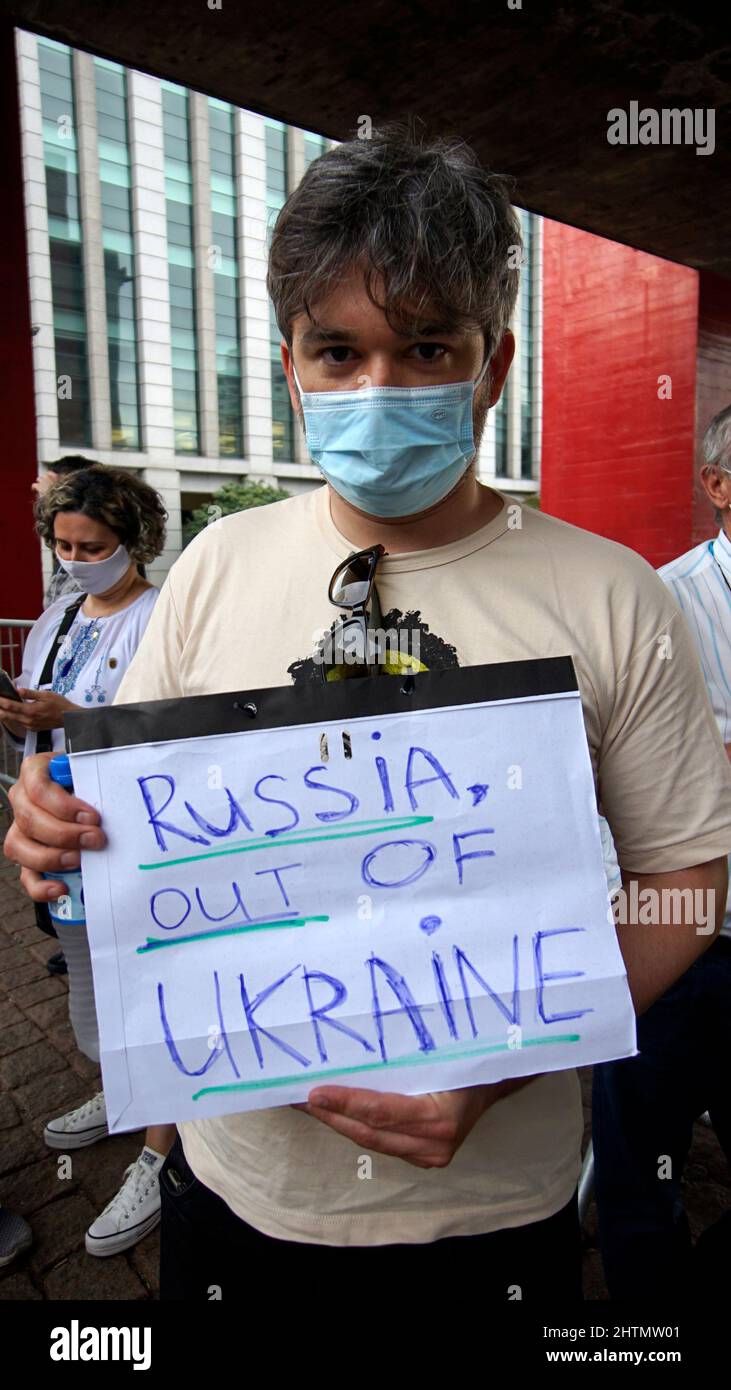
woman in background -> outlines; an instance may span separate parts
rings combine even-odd
[[[60,479],[36,499],[36,531],[54,552],[60,565],[79,585],[78,598],[66,592],[48,606],[29,633],[24,653],[24,667],[16,687],[23,704],[0,698],[0,718],[9,735],[24,746],[24,757],[42,751],[64,752],[63,714],[110,704],[143,636],[159,591],[138,572],[138,564],[150,563],[163,550],[167,513],[153,488],[122,469],[94,465]],[[94,1255],[111,1255],[132,1246],[160,1222],[159,1171],[175,1137],[174,1125],[148,1127],[144,1150],[125,1173],[121,1189],[87,1231],[85,1248]],[[57,923],[54,933],[46,903],[36,904],[37,921],[42,930],[59,937],[68,966],[70,1020],[80,1051],[97,1063],[101,1057],[88,938],[85,925]],[[83,1105],[47,1123],[43,1136],[48,1147],[65,1151],[90,1145],[108,1134],[104,1095],[102,1090]],[[67,892],[66,885],[59,883],[57,897]]]

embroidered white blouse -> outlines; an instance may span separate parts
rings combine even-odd
[[[142,592],[135,601],[117,613],[92,619],[79,610],[59,650],[54,665],[52,682],[46,682],[42,688],[55,690],[83,709],[111,703],[141,640],[160,591],[152,586]],[[17,687],[40,689],[38,683],[49,648],[60,625],[66,609],[73,600],[73,594],[65,593],[44,610],[29,633],[24,652],[22,673],[15,683]],[[65,747],[64,730],[60,727],[51,730],[53,751],[63,751]],[[24,745],[24,757],[34,754],[36,746],[36,732],[28,731]],[[13,739],[18,747],[23,740]]]

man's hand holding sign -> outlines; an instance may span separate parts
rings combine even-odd
[[[512,1080],[419,1096],[384,1095],[377,1092],[334,1086],[316,1089],[300,1108],[353,1141],[359,1147],[401,1158],[421,1168],[445,1167],[449,1163],[473,1127],[489,1107],[513,1091],[529,1084],[535,1077],[526,1077]]]

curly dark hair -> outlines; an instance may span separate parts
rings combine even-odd
[[[147,564],[160,554],[165,543],[167,512],[158,493],[149,485],[123,469],[100,464],[91,464],[88,468],[69,474],[50,487],[44,495],[36,500],[34,510],[36,531],[49,548],[55,549],[54,521],[61,512],[76,512],[102,523],[114,531],[134,561]]]

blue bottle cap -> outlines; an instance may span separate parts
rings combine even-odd
[[[66,754],[58,754],[51,761],[49,765],[50,777],[57,783],[66,788],[73,789],[73,781],[71,772],[69,759]]]

